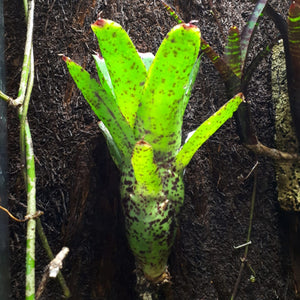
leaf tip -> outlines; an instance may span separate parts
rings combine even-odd
[[[199,30],[199,28],[195,25],[193,24],[197,21],[195,20],[193,20],[188,23],[183,23],[178,26],[182,25],[181,26],[185,29],[187,30],[194,29]]]
[[[150,145],[148,143],[143,140],[139,140],[136,144],[139,146],[141,146]]]
[[[135,147],[137,150],[140,149],[144,149],[144,151],[147,150],[151,150],[152,148],[152,146],[147,142],[143,140],[139,140],[136,144]]]
[[[93,56],[96,57],[101,60],[104,60],[103,56],[98,52],[95,51]]]
[[[71,60],[70,58],[64,55],[61,55],[63,60],[63,61],[68,62],[72,61]]]
[[[300,14],[300,1],[293,1],[291,5],[290,6],[288,14],[289,16],[289,20],[292,21],[298,21],[298,20],[297,16],[298,18]],[[295,20],[292,19],[296,18],[295,19]]]
[[[231,29],[230,27],[229,32],[239,34],[239,30],[237,26],[231,26]]]
[[[98,19],[97,19],[95,23],[92,24],[92,28],[94,26],[100,27],[104,27],[107,22],[105,19],[100,18]]]
[[[240,94],[239,92],[237,96],[242,99],[242,102],[245,102],[245,97],[243,93],[241,92]]]

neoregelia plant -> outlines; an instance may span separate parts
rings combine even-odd
[[[105,136],[112,158],[121,172],[121,197],[128,241],[138,266],[142,269],[147,279],[153,282],[160,281],[164,276],[170,251],[173,244],[178,224],[177,217],[184,199],[183,171],[199,147],[230,117],[243,100],[243,94],[238,94],[194,131],[183,146],[181,139],[183,117],[199,68],[200,30],[194,25],[189,23],[175,26],[164,39],[155,57],[151,54],[139,54],[124,29],[118,24],[109,20],[99,19],[91,27],[97,36],[102,56],[94,55],[100,84],[81,67],[67,57],[63,57],[72,77],[93,110],[101,121],[100,128]]]

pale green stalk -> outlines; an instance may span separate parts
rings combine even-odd
[[[20,133],[21,157],[24,159],[26,167],[24,170],[26,187],[27,189],[27,216],[33,216],[36,212],[36,179],[33,147],[30,129],[27,119],[28,106],[33,86],[34,78],[33,50],[31,50],[30,71],[28,80],[29,80],[26,94],[23,105],[20,109],[21,114],[20,116],[21,120]],[[26,259],[26,300],[35,299],[35,238],[36,220],[33,218],[29,218],[27,225]]]
[[[24,12],[27,19],[28,13],[28,1],[27,0],[23,0]]]
[[[27,193],[27,215],[28,219],[27,228],[26,257],[26,300],[30,300],[35,299],[35,240],[36,226],[37,226],[40,237],[48,255],[51,254],[49,259],[53,259],[53,254],[50,248],[46,237],[43,231],[40,220],[36,223],[35,217],[36,211],[36,179],[33,147],[30,129],[27,119],[27,115],[29,103],[34,82],[34,61],[32,41],[33,35],[34,8],[35,4],[34,0],[24,0],[23,2],[24,6],[25,16],[27,23],[27,31],[23,62],[18,97],[14,99],[0,91],[0,98],[12,105],[19,107],[20,131],[20,141],[21,159],[23,166],[23,172]],[[58,278],[64,292],[66,298],[70,298],[70,292],[61,273],[59,273]]]
[[[27,216],[30,217],[27,223],[27,231],[26,254],[26,300],[31,300],[35,299],[35,240],[36,220],[32,217],[36,212],[36,181],[35,170],[34,155],[30,130],[27,120],[26,119],[25,126],[25,132],[26,154],[26,171],[27,181],[26,179],[27,187]]]
[[[27,203],[28,207],[27,214],[30,216],[36,214],[36,189],[35,184],[36,180],[33,148],[30,129],[27,119],[27,114],[32,90],[34,82],[34,59],[33,48],[31,44],[30,54],[28,62],[28,66],[24,66],[29,72],[29,76],[27,79],[28,83],[24,84],[27,88],[26,93],[22,101],[22,105],[19,109],[20,125],[20,139],[21,157],[26,166],[26,170],[24,170],[24,176],[27,187]],[[35,219],[29,219],[27,226],[27,239],[26,262],[26,299],[35,299],[35,230],[37,226],[39,237],[51,261],[54,257],[48,242],[39,219],[37,221],[37,225]],[[70,298],[70,292],[60,271],[57,276],[66,298]],[[28,11],[32,10],[32,14],[33,16],[34,4],[33,0],[31,6]],[[27,1],[24,1],[25,15],[27,15],[26,10]],[[33,29],[33,26],[27,26],[32,29]],[[24,72],[24,81],[26,75]],[[28,16],[28,21],[31,20]]]
[[[26,155],[25,126],[26,125],[28,108],[32,90],[34,81],[34,64],[33,49],[31,49],[31,56],[29,61],[30,65],[30,74],[29,74],[27,90],[26,95],[24,101],[20,107],[19,109],[20,127],[20,145],[21,161],[23,165],[23,173],[25,182],[27,181],[26,168],[25,170],[26,160]]]
[[[10,97],[1,91],[0,92],[0,98],[5,101],[9,103],[10,104],[11,102],[12,104],[14,100],[12,100],[14,99]]]
[[[32,42],[34,17],[34,0],[28,1],[24,1],[25,16],[27,21],[27,32],[23,63],[18,97],[14,102],[21,105],[19,109],[19,116],[21,124],[20,129],[20,142],[22,163],[25,163],[26,167],[24,170],[24,177],[26,185],[27,195],[27,216],[33,216],[36,212],[36,181],[34,155],[30,128],[27,119],[27,114],[29,102],[33,86],[34,78],[34,63]],[[28,219],[27,228],[26,255],[26,280],[25,300],[31,300],[35,299],[35,248],[36,226],[36,221],[33,217]]]
[[[24,1],[25,16],[27,21],[27,30],[25,48],[24,52],[24,56],[22,68],[20,84],[18,93],[18,97],[14,100],[14,105],[22,105],[24,101],[27,87],[28,79],[30,71],[30,59],[32,47],[33,32],[34,16],[34,12],[35,0],[30,0],[27,5],[27,1]]]

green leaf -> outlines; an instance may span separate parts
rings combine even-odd
[[[183,116],[187,105],[189,100],[191,96],[192,89],[194,85],[197,75],[199,71],[201,60],[203,54],[201,54],[197,59],[193,67],[189,77],[189,81],[186,87],[185,88],[185,93],[183,98],[183,102],[181,115]]]
[[[238,28],[236,26],[232,26],[229,31],[227,44],[225,47],[224,58],[226,62],[232,70],[237,77],[241,78],[241,53],[240,36]]]
[[[136,114],[140,101],[144,84],[146,80],[147,74],[146,68],[125,30],[118,24],[109,20],[99,19],[92,25],[92,29],[97,37],[102,56],[104,57],[105,63],[108,70],[116,97],[116,101],[123,115],[131,127],[133,127],[136,119]]]
[[[177,170],[181,170],[185,168],[188,164],[197,150],[201,147],[201,145],[225,123],[228,119],[232,117],[234,110],[235,112],[240,104],[244,100],[244,96],[240,93],[230,100],[224,105],[214,114],[208,119],[199,126],[185,143],[182,148],[177,155],[175,164]]]
[[[108,149],[113,160],[117,167],[121,170],[122,167],[124,162],[123,161],[122,157],[119,150],[114,141],[109,131],[101,121],[98,124],[99,127],[106,140],[106,141],[108,148]]]
[[[174,156],[181,144],[182,108],[185,89],[189,81],[189,77],[198,54],[200,46],[200,32],[198,28],[191,24],[181,24],[174,27],[163,41],[154,59],[149,71],[141,104],[137,113],[137,121],[135,129],[135,135],[151,144],[157,158],[161,159]]]
[[[80,89],[85,99],[86,99],[97,116],[104,124],[109,131],[122,156],[122,160],[129,160],[131,152],[135,143],[135,139],[132,130],[122,114],[115,101],[113,95],[108,93],[97,81],[90,76],[88,72],[69,58],[64,56],[63,59],[66,63],[69,71],[78,88]]]
[[[251,15],[246,25],[243,29],[241,36],[241,57],[242,69],[244,69],[245,65],[245,61],[246,61],[249,48],[256,26],[257,28],[258,21],[264,10],[267,4],[268,0],[258,0],[252,14]]]
[[[162,184],[161,179],[157,171],[157,166],[154,161],[154,157],[153,150],[150,144],[143,141],[138,141],[135,146],[133,150],[133,154],[131,160],[134,172],[135,178],[137,182],[139,191],[137,191],[138,193],[142,191],[144,196],[150,195],[155,196],[162,190]]]
[[[112,84],[108,70],[105,63],[104,58],[97,54],[98,55],[93,55],[93,59],[94,58],[97,70],[99,79],[101,84],[106,91],[107,93],[111,93],[115,99],[115,97],[114,90]]]

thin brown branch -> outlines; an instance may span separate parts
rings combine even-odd
[[[250,171],[244,179],[245,180],[247,180],[256,168],[258,166],[259,162],[257,160],[255,164]]]
[[[7,213],[11,219],[12,218],[14,221],[19,222],[25,222],[29,220],[30,219],[34,219],[39,217],[44,214],[42,211],[38,211],[33,215],[27,215],[23,218],[25,219],[19,219],[10,213],[8,209],[5,208],[0,205],[0,209]]]
[[[7,213],[11,219],[12,218],[14,221],[19,222],[24,222],[27,220],[23,219],[25,220],[21,220],[14,216],[5,208],[1,206],[0,205],[0,209]]]
[[[37,290],[36,295],[36,299],[38,300],[41,296],[43,292],[45,289],[47,282],[49,278],[49,274],[48,269],[49,271],[49,266],[48,264],[44,272],[40,283]]]
[[[46,267],[44,272],[36,294],[36,299],[40,298],[46,286],[49,277],[55,277],[60,274],[60,271],[59,271],[62,267],[62,263],[69,251],[69,248],[65,247],[62,248],[62,249],[56,256]],[[66,297],[68,298],[70,295]]]
[[[283,152],[278,150],[274,148],[270,148],[264,145],[258,141],[258,143],[257,144],[249,145],[245,144],[244,146],[255,153],[255,154],[260,155],[266,156],[278,161],[278,160],[285,161],[291,161],[300,162],[300,155],[296,153],[290,154],[292,153]]]

